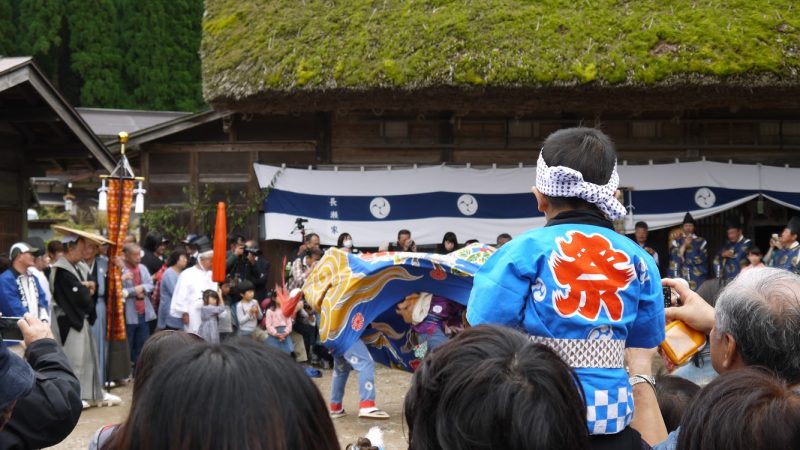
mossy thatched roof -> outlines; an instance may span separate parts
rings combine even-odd
[[[429,94],[438,90],[479,93],[579,86],[586,88],[646,88],[685,85],[741,86],[746,87],[800,85],[800,4],[793,0],[347,0],[206,0],[202,47],[204,97],[216,107],[293,98],[363,94],[365,90],[406,95],[410,93]]]

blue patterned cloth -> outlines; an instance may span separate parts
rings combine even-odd
[[[329,249],[306,279],[303,288],[306,301],[320,313],[320,340],[335,356],[344,354],[359,339],[364,340],[374,361],[391,367],[412,371],[420,361],[414,352],[417,342],[411,327],[394,309],[408,294],[424,292],[443,297],[466,306],[472,287],[473,276],[484,262],[494,253],[494,247],[476,244],[446,255],[404,252],[384,252],[354,255],[335,248]]]
[[[679,250],[686,238],[681,237],[672,241],[670,245],[670,262],[668,274],[672,278],[683,278],[688,282],[692,290],[696,290],[706,280],[708,269],[707,241],[700,237],[693,235],[693,239],[690,245],[685,250],[683,257],[680,256]]]
[[[800,274],[800,243],[796,242],[788,249],[779,249],[773,250],[772,258],[769,266],[788,270],[796,274]]]
[[[753,245],[750,239],[741,236],[737,242],[733,242],[727,241],[719,251],[713,261],[714,274],[717,278],[721,278],[726,281],[730,281],[738,275],[745,266],[749,265],[749,261],[747,258],[747,254]],[[721,255],[727,251],[733,251],[733,257],[724,257]]]
[[[664,340],[665,321],[659,271],[652,257],[634,242],[611,229],[597,225],[566,223],[529,231],[504,245],[477,273],[467,310],[469,324],[499,324],[519,329],[533,336],[583,341],[600,340],[622,340],[627,347],[654,348]],[[575,367],[586,397],[588,428],[592,434],[613,434],[621,431],[631,422],[634,405],[628,375],[620,363],[616,368],[610,364],[599,368]]]

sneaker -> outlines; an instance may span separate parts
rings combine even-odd
[[[337,419],[345,416],[347,412],[343,409],[341,409],[337,411],[330,411],[329,414],[332,420],[333,419]]]
[[[84,400],[81,400],[82,404],[82,409],[85,409],[83,410],[90,408],[92,405],[88,402]]]
[[[122,399],[115,395],[111,394],[105,391],[104,393],[102,401],[98,402],[98,406],[114,406],[122,404]]]
[[[379,419],[388,419],[390,418],[389,414],[381,410],[376,407],[371,407],[369,408],[361,408],[359,411],[358,417],[362,418]]]
[[[312,367],[305,367],[304,371],[309,377],[314,378],[321,378],[322,374],[319,370]]]
[[[114,388],[118,385],[113,381],[109,381],[105,383],[105,388],[110,389]]]

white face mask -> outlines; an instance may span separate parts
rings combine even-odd
[[[344,240],[343,243],[344,247],[348,248],[352,248],[353,243],[352,240]]]

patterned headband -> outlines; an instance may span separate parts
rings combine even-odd
[[[542,194],[552,197],[577,197],[595,205],[611,220],[616,220],[624,216],[627,212],[624,206],[616,199],[615,195],[619,182],[616,161],[609,182],[603,186],[584,181],[582,174],[576,170],[562,166],[550,167],[545,163],[541,151],[537,162],[536,179],[536,187]]]

